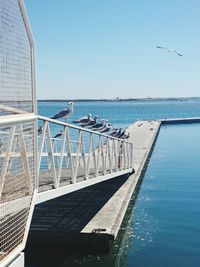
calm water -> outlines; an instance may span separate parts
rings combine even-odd
[[[112,102],[107,101],[103,102],[76,102],[74,106],[74,112],[72,116],[69,120],[69,122],[73,121],[73,120],[86,115],[89,113],[100,116],[101,118],[105,118],[112,122],[113,125],[119,127],[119,126],[126,127],[131,123],[137,120],[145,119],[145,120],[166,118],[189,117],[193,117],[200,116],[200,100],[177,101],[134,101]],[[40,115],[51,116],[55,114],[62,109],[66,107],[66,102],[44,102],[38,104],[38,112]]]
[[[81,255],[80,252],[75,255],[67,255],[67,252],[61,255],[58,251],[51,255],[46,251],[45,257],[37,260],[32,256],[31,262],[25,266],[38,267],[64,267],[68,266],[73,267],[79,266],[124,267],[180,267],[195,267],[200,266],[200,240],[199,236],[200,230],[200,156],[200,124],[191,124],[189,125],[183,125],[163,126],[160,133],[142,182],[141,186],[138,190],[138,194],[134,195],[130,204],[118,238],[114,243],[112,251],[106,255]],[[181,102],[177,101],[167,101],[155,102],[109,102],[79,103],[75,104],[75,111],[72,120],[89,112],[109,119],[114,125],[126,127],[132,122],[138,119],[147,119],[200,116],[200,101]],[[39,114],[50,116],[60,109],[64,107],[64,103],[39,103]]]

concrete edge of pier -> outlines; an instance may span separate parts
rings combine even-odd
[[[105,205],[84,228],[80,233],[91,233],[93,229],[104,229],[106,234],[109,235],[111,240],[113,240],[116,238],[122,222],[127,209],[131,198],[139,180],[144,169],[145,165],[152,150],[156,141],[159,131],[161,123],[160,121],[139,121],[127,129],[130,134],[130,141],[133,140],[134,145],[135,149],[134,150],[135,158],[139,158],[136,160],[139,164],[134,165],[135,173],[129,176],[127,180],[118,190],[112,197]]]
[[[112,231],[114,238],[116,238],[122,222],[126,212],[132,196],[138,183],[139,179],[140,179],[143,172],[144,172],[145,166],[147,164],[149,157],[150,156],[152,152],[158,136],[161,124],[159,121],[158,127],[155,131],[153,136],[146,151],[146,153],[140,166],[136,172],[130,176],[127,182],[131,181],[130,182],[130,186],[128,191],[127,192],[126,197],[123,203],[123,205],[120,212],[118,217],[117,220],[113,226]]]

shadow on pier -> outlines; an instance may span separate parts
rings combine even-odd
[[[100,233],[94,229],[94,233],[81,233],[82,230],[101,209],[115,193],[125,182],[128,178],[128,175],[124,175],[86,188],[46,202],[39,204],[35,207],[30,230],[29,235],[27,249],[30,249],[42,247],[42,248],[48,244],[49,249],[66,247],[71,250],[78,247],[84,250],[89,250],[98,249],[109,250],[109,245],[113,238],[112,236],[103,232]]]
[[[133,233],[132,224],[133,217],[131,216],[133,208],[139,192],[145,172],[144,170],[133,194],[116,240],[111,239],[103,233],[94,235],[93,233],[83,234],[79,233],[84,227],[122,185],[127,180],[128,176],[123,176],[92,186],[36,206],[26,249],[26,267],[65,267],[69,266],[72,267],[81,266],[85,267],[102,266],[102,267],[127,266],[126,262],[128,252],[131,248],[132,244],[132,235],[129,233]]]

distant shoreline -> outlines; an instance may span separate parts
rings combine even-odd
[[[170,97],[166,98],[124,98],[106,99],[40,99],[36,101],[41,102],[64,102],[68,101],[79,102],[103,102],[107,101],[112,102],[131,101],[167,101],[165,100],[173,101],[177,101],[177,100],[181,101],[196,100],[200,100],[200,97]]]

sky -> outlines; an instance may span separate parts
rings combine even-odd
[[[199,32],[200,26],[200,0],[194,0],[104,0],[24,0],[27,10],[35,42],[36,52],[36,69],[37,95],[38,99],[75,99],[112,98],[178,97],[200,96],[200,36]],[[173,48],[184,56],[182,58],[165,50],[157,49],[156,45]]]

